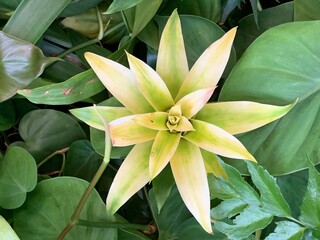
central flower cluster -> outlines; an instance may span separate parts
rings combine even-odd
[[[168,117],[166,123],[166,125],[170,133],[178,133],[190,131],[194,131],[194,129],[188,118],[184,117],[182,114],[181,106],[179,105],[175,105],[169,110],[168,115]]]

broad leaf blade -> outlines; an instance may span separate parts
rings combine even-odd
[[[62,112],[54,110],[48,109],[42,109],[38,110],[35,110],[28,113],[21,119],[19,126],[19,131],[21,136],[24,141],[23,143],[19,143],[19,145],[27,149],[33,156],[37,162],[43,159],[57,150],[60,150],[71,145],[74,141],[87,138],[85,134],[78,122],[70,116]]]
[[[26,203],[14,213],[15,230],[19,236],[26,240],[45,240],[56,239],[61,231],[69,222],[71,216],[88,184],[86,181],[70,177],[57,177],[40,182],[37,186],[34,191],[29,194]],[[91,194],[80,214],[81,219],[92,221],[115,221],[115,218],[107,215],[105,209],[105,205],[95,189]],[[96,228],[80,226],[75,225],[68,235],[68,239],[88,240],[89,239],[106,239],[117,240],[117,230],[113,228]],[[25,220],[32,217],[32,221]]]
[[[31,191],[35,188],[37,181],[37,168],[36,163],[33,157],[25,150],[23,148],[14,146],[9,148],[5,155],[3,160],[0,166],[0,207],[8,209],[12,209],[20,207],[26,199],[27,192]]]
[[[22,1],[21,3],[15,11],[13,15],[7,23],[3,29],[3,31],[18,38],[28,41],[35,44],[40,38],[50,25],[57,17],[61,12],[72,0],[61,0],[57,1],[45,0],[29,0],[27,1]],[[41,21],[38,20],[41,19]]]
[[[302,202],[301,209],[301,215],[299,218],[301,222],[308,226],[312,228],[320,229],[320,200],[319,202],[320,194],[320,174],[311,163],[309,166],[309,177],[307,189],[306,193]]]
[[[300,102],[285,116],[276,122],[244,135],[239,138],[255,156],[259,161],[259,163],[273,175],[279,175],[303,169],[307,166],[306,155],[313,156],[311,160],[315,163],[319,162],[320,157],[319,142],[320,124],[318,124],[320,100],[320,68],[320,50],[318,42],[320,36],[320,32],[314,30],[320,28],[320,21],[312,21],[308,22],[298,22],[283,24],[268,30],[264,33],[249,47],[233,70],[223,87],[220,96],[220,101],[246,100],[277,105],[283,105],[293,102],[299,97]]]
[[[0,102],[4,101],[11,97],[15,94],[17,90],[25,87],[29,84],[42,73],[46,65],[56,60],[53,58],[49,58],[45,57],[40,49],[33,45],[29,43],[16,38],[12,36],[8,35],[3,32],[0,32],[0,50],[1,54],[0,73],[1,79],[0,98]]]
[[[311,0],[307,1],[299,0],[295,0],[294,3],[294,20],[297,21],[317,20],[320,20],[320,14],[319,16],[320,6],[320,1],[318,0]]]
[[[261,198],[260,198],[262,205],[262,209],[267,212],[276,216],[283,217],[290,217],[291,213],[290,208],[288,204],[285,200],[274,178],[265,170],[264,171],[262,167],[250,162],[246,162],[253,181],[256,187],[259,189]]]

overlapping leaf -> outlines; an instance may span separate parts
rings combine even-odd
[[[301,212],[300,221],[304,223],[305,225],[319,230],[320,228],[320,200],[319,202],[320,194],[320,174],[315,168],[315,167],[310,164],[309,169],[309,176],[307,190],[303,199],[301,207]]]
[[[36,163],[33,157],[25,150],[23,148],[14,146],[8,149],[0,166],[0,207],[8,209],[12,209],[20,207],[26,199],[27,192],[31,191],[35,188],[37,181],[37,168]]]
[[[40,49],[32,44],[18,39],[3,32],[0,32],[0,50],[1,54],[0,71],[1,80],[0,97],[0,102],[6,100],[14,95],[18,89],[21,89],[25,87],[42,73],[46,65],[50,63],[56,59],[54,58],[49,58],[45,57]]]
[[[320,32],[314,30],[320,28],[320,21],[287,23],[273,28],[264,33],[248,48],[227,80],[221,92],[219,101],[246,100],[279,105],[283,105],[294,102],[299,97],[299,102],[286,116],[279,120],[266,126],[239,137],[247,148],[270,173],[279,175],[292,172],[306,167],[306,155],[312,156],[311,160],[315,163],[319,162],[320,157],[319,142],[320,125],[318,125],[320,96],[320,67],[320,50],[318,42],[320,36]],[[242,171],[245,171],[244,164],[242,164]]]

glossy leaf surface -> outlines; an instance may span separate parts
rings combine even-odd
[[[271,173],[276,175],[289,173],[306,167],[306,153],[314,163],[319,162],[320,152],[318,146],[318,140],[320,129],[318,122],[319,114],[320,91],[319,87],[320,61],[320,50],[318,46],[319,32],[313,30],[320,27],[320,21],[305,22],[288,23],[273,28],[262,34],[250,47],[242,57],[227,80],[220,95],[219,101],[246,100],[278,105],[284,105],[294,101],[299,97],[299,103],[283,118],[262,128],[243,135],[240,139],[251,153],[258,159],[259,163]]]
[[[1,79],[0,98],[0,102],[6,100],[14,95],[18,89],[24,88],[42,73],[46,65],[55,60],[54,58],[49,58],[45,57],[40,49],[32,44],[18,39],[3,32],[0,32],[0,48],[1,54],[0,73]]]

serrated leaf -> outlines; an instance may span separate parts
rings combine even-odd
[[[287,217],[291,215],[290,208],[288,204],[285,200],[281,192],[279,187],[276,183],[276,180],[265,170],[261,166],[254,164],[250,162],[246,162],[253,181],[255,185],[260,191],[260,200],[262,204],[262,208],[267,212],[280,217]]]
[[[8,209],[12,209],[20,207],[26,199],[27,192],[32,191],[35,187],[37,183],[37,168],[36,163],[33,157],[27,151],[20,147],[14,146],[8,149],[0,166],[0,207]]]
[[[263,212],[260,208],[256,207],[248,207],[239,215],[233,220],[233,224],[228,224],[224,222],[218,221],[215,224],[216,228],[227,235],[229,239],[233,240],[237,240],[245,238],[257,230],[265,228],[272,220],[273,216],[267,213]]]
[[[232,199],[228,199],[219,204],[218,206],[211,209],[211,217],[215,220],[221,220],[225,218],[230,218],[240,213],[243,209],[247,207],[247,204],[239,198],[234,198]]]
[[[275,232],[268,235],[266,239],[265,237],[265,240],[277,240],[281,239],[292,240],[301,240],[303,236],[305,228],[303,228],[299,225],[293,222],[287,221],[279,221],[281,222],[276,222],[277,227],[275,228]]]
[[[234,189],[237,193],[240,198],[249,205],[258,206],[260,205],[260,203],[258,195],[253,189],[243,178],[240,174],[239,171],[232,167],[226,164],[222,164],[228,176],[228,182],[232,185]]]
[[[303,199],[301,207],[301,215],[299,218],[302,223],[312,228],[320,229],[320,200],[319,202],[320,194],[320,174],[312,164],[310,162],[309,167],[309,176],[307,190]]]
[[[211,199],[218,198],[224,200],[237,197],[237,193],[236,192],[226,181],[226,180],[219,178],[221,179],[217,179],[213,174],[208,174],[208,181],[210,192],[210,197]]]

